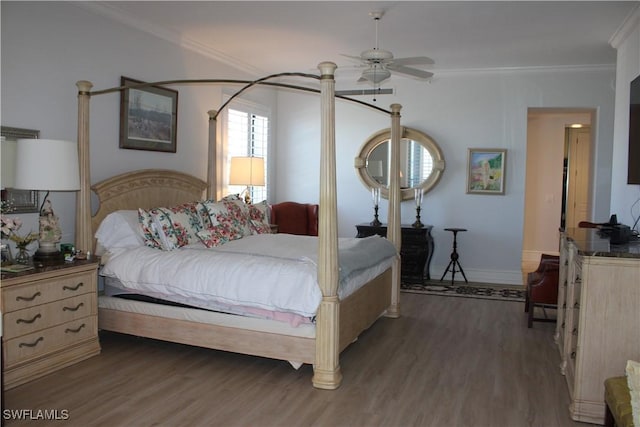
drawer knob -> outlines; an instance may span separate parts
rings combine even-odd
[[[65,333],[77,333],[81,331],[81,329],[85,327],[85,325],[83,322],[78,328],[74,329],[69,328],[65,329]]]
[[[79,288],[83,286],[83,282],[79,282],[75,287],[73,286],[63,286],[63,290],[68,290],[75,291],[79,289]]]
[[[30,324],[36,321],[37,319],[42,317],[41,314],[37,313],[33,318],[29,320],[25,319],[17,319],[16,322],[17,324],[24,323]]]
[[[36,292],[33,296],[29,297],[18,296],[16,297],[16,301],[33,301],[36,297],[41,296],[41,294],[40,292]]]
[[[31,343],[21,343],[19,344],[19,348],[26,347],[33,347],[37,346],[39,342],[43,341],[44,339],[41,335],[35,342]]]
[[[78,309],[84,305],[81,301],[76,307],[63,307],[63,311],[74,311],[74,312],[78,310]]]

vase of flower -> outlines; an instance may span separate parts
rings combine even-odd
[[[1,231],[3,239],[7,238],[15,243],[18,252],[13,261],[14,263],[28,265],[31,263],[31,257],[27,249],[30,244],[37,240],[39,236],[38,233],[30,232],[25,235],[20,235],[16,232],[22,227],[22,222],[19,218],[9,217],[4,214],[0,216],[1,224]]]
[[[14,260],[15,263],[18,264],[27,265],[31,264],[31,257],[27,249],[27,245],[23,244],[17,244],[17,248],[18,252]]]

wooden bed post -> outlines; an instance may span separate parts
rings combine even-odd
[[[339,362],[339,300],[337,293],[339,276],[338,269],[337,198],[336,177],[335,126],[335,88],[334,73],[337,66],[331,62],[322,62],[317,66],[321,72],[321,144],[320,173],[319,226],[318,281],[323,297],[317,313],[316,324],[316,352],[314,368],[313,384],[316,388],[327,389],[336,389],[341,385],[342,377]]]
[[[207,181],[208,185],[207,190],[207,198],[213,200],[217,200],[217,178],[216,174],[217,168],[216,150],[217,144],[217,111],[215,110],[208,111],[209,117],[209,139],[208,152],[207,175]]]
[[[401,195],[399,175],[400,167],[400,144],[402,132],[400,124],[400,116],[401,104],[391,104],[391,132],[390,155],[390,174],[388,218],[388,238],[394,245],[399,254],[401,246],[401,216],[400,211]],[[400,305],[399,301],[400,293],[400,259],[396,258],[393,262],[392,275],[392,288],[391,305],[387,311],[387,317],[396,318],[400,316]]]
[[[91,82],[82,80],[76,83],[78,90],[78,132],[77,139],[79,163],[80,183],[80,189],[76,196],[76,213],[75,244],[76,250],[81,250],[85,252],[93,250],[93,238],[91,224],[90,189],[91,182],[90,165],[90,147],[89,143],[90,137],[89,115],[90,111],[90,91],[93,86]]]

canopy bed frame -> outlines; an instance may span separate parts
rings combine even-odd
[[[394,318],[399,317],[399,299],[400,265],[397,257],[391,267],[355,293],[341,301],[337,295],[339,277],[338,256],[335,125],[335,63],[323,62],[318,64],[321,102],[321,147],[320,170],[318,280],[323,297],[316,315],[315,337],[298,337],[153,316],[99,308],[99,328],[144,337],[242,353],[313,364],[314,372],[312,382],[316,388],[333,389],[339,387],[342,377],[339,362],[339,353],[382,315]],[[205,194],[210,198],[215,197],[216,185],[215,155],[217,111],[210,111],[207,181],[178,172],[163,170],[146,170],[128,173],[108,179],[91,187],[90,158],[89,106],[91,97],[101,94],[119,92],[123,87],[91,92],[92,84],[87,81],[78,81],[78,142],[81,187],[77,198],[76,217],[76,248],[91,252],[94,247],[94,235],[97,227],[107,214],[116,210],[143,208],[202,199]],[[392,104],[390,112],[371,106],[389,114],[391,118],[390,171],[388,238],[400,252],[400,194],[399,177],[400,105]],[[308,89],[273,83],[267,83],[263,79],[252,82],[230,81],[205,81],[228,83],[245,83],[245,89],[259,83],[304,90]],[[89,194],[93,188],[100,201],[99,209],[92,218]],[[194,83],[187,80],[144,84],[154,86],[178,83]]]

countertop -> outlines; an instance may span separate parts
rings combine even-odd
[[[567,238],[574,242],[580,254],[584,256],[596,256],[626,258],[635,258],[640,259],[640,240],[633,240],[628,243],[617,245],[611,244],[608,237],[600,235],[599,230],[591,228],[569,228],[565,230]]]

